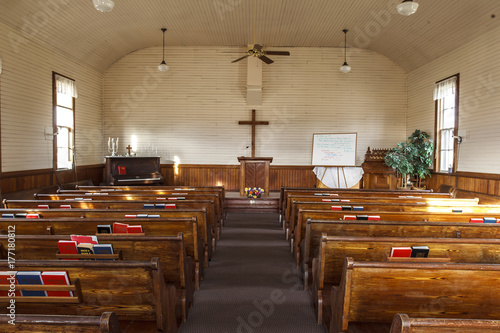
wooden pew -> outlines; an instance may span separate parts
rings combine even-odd
[[[466,213],[444,213],[414,212],[391,212],[379,211],[367,214],[367,211],[352,211],[310,210],[299,210],[297,220],[297,224],[293,239],[292,246],[294,253],[300,252],[300,248],[305,232],[305,227],[307,219],[316,220],[336,220],[343,219],[345,215],[373,215],[380,216],[381,220],[386,221],[431,222],[453,222],[468,223],[472,217],[473,218],[493,217],[500,218],[500,214]]]
[[[392,322],[390,333],[487,333],[500,332],[500,320],[462,319],[440,318],[416,318],[410,317],[406,314],[396,314]]]
[[[88,197],[97,197],[100,195],[107,195],[148,196],[161,197],[173,200],[177,197],[184,197],[190,200],[214,200],[215,212],[218,218],[219,225],[222,224],[225,218],[224,210],[225,204],[224,191],[219,189],[197,190],[187,190],[161,189],[131,189],[125,190],[120,186],[112,189],[88,191],[84,190],[59,190],[58,193],[65,196],[72,195],[84,195]]]
[[[15,260],[15,271],[67,271],[72,284],[72,288],[76,296],[72,297],[35,297],[23,298],[23,296],[15,297],[16,312],[28,314],[75,315],[82,315],[98,316],[105,312],[115,312],[120,321],[138,321],[143,322],[141,332],[155,332],[159,330],[165,332],[177,332],[177,326],[175,315],[175,287],[165,283],[159,258],[153,258],[149,261],[76,261],[44,260]],[[0,269],[4,271],[10,271],[7,260],[0,260]],[[40,286],[40,290],[61,290],[62,286]],[[10,297],[0,297],[0,303],[6,303],[10,301]],[[17,285],[16,290],[22,290],[23,286]],[[0,288],[9,288],[7,285]]]
[[[150,201],[161,204],[161,203],[176,204],[185,200],[178,200],[176,196],[172,197],[164,194],[155,194],[144,192],[136,194],[114,193],[105,193],[105,196],[101,193],[94,193],[78,192],[80,193],[66,194],[68,193],[58,194],[34,194],[34,200],[58,200],[73,201],[77,200],[91,201],[95,200],[104,201],[116,201],[120,200],[133,201]],[[218,239],[221,231],[222,212],[217,208],[220,203],[216,194],[195,194],[183,193],[182,197],[188,200],[198,201],[199,200],[210,200],[214,201],[215,223],[211,223],[217,225],[216,229],[212,231],[213,235]],[[203,207],[196,207],[196,209],[203,209]],[[207,215],[211,212],[207,211]],[[177,199],[175,200],[169,200],[171,199]]]
[[[419,191],[407,190],[409,191],[366,189],[342,189],[320,188],[302,188],[282,187],[280,191],[280,211],[282,212],[286,211],[287,197],[290,195],[309,195],[314,196],[315,193],[320,194],[320,193],[324,196],[330,195],[337,196],[372,196],[392,196],[396,197],[403,196],[420,196],[426,198],[453,198],[452,193],[435,193],[429,190]]]
[[[177,236],[178,232],[183,232],[184,243],[187,256],[192,257],[194,269],[193,276],[196,289],[198,289],[201,281],[204,276],[204,268],[208,266],[208,254],[203,245],[203,241],[200,239],[196,219],[192,218],[188,219],[146,219],[133,219],[134,225],[142,225],[145,236]],[[16,235],[67,235],[76,234],[91,235],[96,234],[97,225],[102,224],[112,224],[113,222],[126,223],[131,223],[129,219],[120,218],[122,219],[88,218],[84,219],[71,217],[62,217],[58,218],[28,219],[22,219],[0,218],[0,233],[6,234],[10,225],[15,225],[15,229]],[[102,237],[106,236],[104,233],[97,236]],[[116,237],[125,237],[127,234],[118,236]]]
[[[499,317],[500,301],[499,289],[496,287],[500,270],[500,265],[490,264],[432,263],[360,262],[346,257],[344,264],[340,285],[331,288],[331,319],[329,327],[331,333],[359,331],[369,333],[384,327],[388,333],[394,315],[398,313],[409,313],[413,317],[459,318],[468,319],[495,319]]]
[[[149,208],[144,208],[148,205],[164,204],[156,201],[139,201],[119,200],[115,201],[107,200],[93,200],[89,201],[85,200],[73,200],[69,202],[66,200],[10,200],[4,199],[3,202],[4,208],[26,208],[37,209],[42,206],[47,207],[50,209],[58,209],[62,206],[69,206],[73,209],[117,209],[134,210],[151,209]],[[207,224],[211,226],[212,233],[211,238],[211,246],[213,250],[215,250],[217,236],[213,231],[218,229],[214,208],[213,201],[207,200],[182,200],[180,201],[175,201],[176,209],[206,209]]]
[[[407,237],[430,238],[473,238],[500,239],[500,224],[457,223],[451,222],[418,222],[396,221],[366,221],[332,220],[308,220],[306,224],[305,238],[296,258],[297,265],[301,263],[300,267],[303,273],[304,287],[308,289],[311,279],[312,259],[318,255],[323,234],[330,236],[355,237]]]
[[[78,218],[90,218],[111,219],[116,220],[113,222],[120,222],[116,219],[123,219],[127,215],[135,215],[139,214],[154,215],[160,215],[160,218],[196,218],[198,225],[198,233],[204,243],[204,251],[206,258],[211,258],[213,250],[211,240],[211,228],[207,223],[205,209],[158,209],[152,210],[148,209],[136,210],[106,209],[44,209],[14,208],[0,210],[1,216],[5,216],[5,214],[18,214],[22,213],[35,214],[39,214],[41,218],[65,218],[69,217]],[[128,218],[122,223],[137,224],[144,218]],[[208,265],[208,259],[205,263],[206,268]]]
[[[423,203],[402,203],[394,202],[390,201],[370,202],[355,202],[343,203],[321,202],[292,202],[293,210],[289,225],[289,233],[291,237],[298,225],[297,218],[298,212],[301,210],[331,210],[331,206],[344,206],[352,209],[350,210],[344,210],[345,214],[348,215],[352,211],[353,207],[363,207],[363,210],[369,215],[376,215],[376,213],[370,213],[377,211],[391,211],[410,212],[414,211],[419,212],[431,212],[454,213],[472,213],[495,214],[500,214],[500,205],[482,205],[462,206],[458,207],[453,205],[449,206],[445,205],[438,205]]]
[[[8,323],[11,319],[8,315],[0,315],[0,332],[12,332],[15,327],[15,332],[34,333],[43,333],[50,332],[57,333],[61,332],[84,333],[106,332],[111,333],[120,333],[121,331],[118,318],[114,312],[104,312],[99,316],[78,316],[54,315],[15,314],[15,326]]]
[[[322,314],[330,313],[329,303],[323,301],[329,297],[328,293],[332,286],[339,286],[342,275],[342,266],[346,257],[350,257],[359,262],[369,261],[373,262],[382,261],[390,261],[437,262],[500,264],[500,259],[497,255],[500,251],[500,239],[466,239],[432,238],[388,237],[349,237],[329,236],[323,234],[318,256],[313,261],[313,279],[311,292],[314,305],[317,309],[319,325],[323,319]],[[426,244],[430,249],[428,258],[389,258],[392,246],[417,246]]]
[[[332,205],[339,204],[349,205],[349,202],[383,202],[406,203],[424,203],[427,205],[460,206],[473,206],[478,205],[478,199],[466,199],[444,198],[424,198],[416,196],[408,197],[409,196],[395,197],[382,197],[384,196],[377,197],[373,196],[369,197],[357,196],[349,196],[327,197],[310,196],[300,195],[292,195],[288,197],[287,210],[284,215],[285,221],[289,221],[291,216],[292,206],[292,202],[325,202],[322,200],[328,200],[332,201]]]
[[[158,257],[161,263],[165,281],[175,286],[177,290],[178,318],[185,322],[187,317],[188,309],[192,305],[194,292],[193,259],[186,256],[183,234],[179,232],[178,236],[155,236],[113,235],[99,234],[98,239],[101,244],[112,244],[115,253],[119,253],[122,260],[149,260],[154,257]],[[15,255],[16,260],[57,260],[58,240],[70,240],[70,235],[24,235],[16,234]],[[0,259],[7,259],[8,241],[8,235],[0,235]]]

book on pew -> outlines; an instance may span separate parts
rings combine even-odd
[[[176,204],[165,204],[165,209],[174,209],[176,208]]]
[[[364,211],[364,207],[362,206],[353,206],[352,209],[354,211]]]
[[[70,283],[68,275],[66,271],[43,271],[41,275],[42,280],[44,285],[69,285]],[[46,291],[47,296],[62,297],[73,297],[73,291]]]
[[[147,218],[148,216],[148,214],[137,214],[137,218]]]
[[[15,218],[27,218],[27,215],[29,214],[25,213],[16,213],[15,216]]]
[[[94,244],[93,247],[94,254],[114,254],[113,248],[112,244]],[[115,260],[113,259],[95,259],[98,260]]]
[[[113,223],[113,233],[127,233],[127,230],[128,224],[121,223],[117,222]]]
[[[470,221],[468,222],[473,223],[484,223],[484,222],[483,218],[470,218]]]
[[[131,234],[134,233],[141,233],[143,232],[142,227],[141,225],[130,225],[128,226],[127,227],[127,233]]]
[[[97,233],[100,234],[110,234],[112,233],[112,229],[111,225],[107,224],[109,225],[98,225],[97,228]]]
[[[344,199],[340,200],[340,202],[349,202],[352,200],[347,199]]]
[[[411,249],[412,247],[411,257],[428,257],[429,251],[429,247],[427,246],[412,246]]]
[[[356,220],[368,220],[368,215],[357,215],[356,218]]]
[[[70,205],[60,205],[60,209],[70,209],[73,207]]]
[[[44,285],[41,277],[41,271],[18,271],[16,275],[17,280],[19,285]],[[39,291],[35,290],[33,291],[21,290],[21,296],[38,296],[42,297],[47,296],[46,291],[40,290]]]
[[[155,204],[154,207],[155,205],[155,209],[165,209],[165,204]]]
[[[368,215],[368,220],[373,221],[379,221],[381,220],[380,216],[370,215]]]
[[[412,252],[412,248],[410,247],[392,247],[391,250],[391,257],[411,257]]]
[[[8,271],[1,271],[0,274],[0,285],[11,285],[11,282],[15,284],[17,284],[16,272],[14,271],[6,272]],[[0,290],[0,296],[8,297],[17,296],[21,296],[21,294],[19,290],[17,290],[13,293],[12,291],[8,290]]]
[[[153,204],[144,204],[143,207],[143,209],[154,209],[155,207],[155,205]]]
[[[82,243],[77,245],[78,253],[84,255],[90,254],[94,254],[94,252],[93,248],[94,244]],[[80,259],[83,260],[94,260],[92,259]]]
[[[497,219],[493,217],[484,217],[483,221],[485,222],[483,223],[497,223]]]
[[[14,214],[2,214],[2,218],[14,218]]]
[[[58,245],[59,253],[62,254],[78,254],[77,242],[73,240],[60,240],[58,241]],[[74,259],[64,258],[61,260],[77,260],[79,259]]]
[[[38,207],[38,209],[49,209],[49,205],[44,204],[40,204],[36,207]]]
[[[128,218],[137,218],[137,215],[129,214],[127,214],[123,217]]]
[[[346,220],[356,220],[356,215],[344,215],[343,219]]]
[[[160,215],[158,214],[152,214],[154,215],[150,214],[146,217],[151,218],[160,218]]]
[[[452,208],[452,213],[461,213],[464,211],[462,209],[454,208],[453,210]]]
[[[126,167],[124,166],[118,166],[118,174],[121,175],[126,175]]]
[[[70,235],[70,239],[77,242],[77,245],[84,243],[91,244],[98,244],[98,241],[97,236],[91,235],[92,236],[82,235]]]
[[[331,210],[338,210],[338,211],[342,210],[342,207],[340,206],[331,206]]]
[[[352,207],[350,206],[341,206],[342,208],[342,210],[350,210],[348,211],[352,210]]]
[[[31,214],[29,213],[24,216],[27,218],[37,219],[41,217],[41,215],[39,214]]]

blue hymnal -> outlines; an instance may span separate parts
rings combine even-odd
[[[18,271],[16,275],[17,280],[19,285],[43,285],[41,277],[41,271]],[[21,296],[47,296],[45,291],[42,290],[38,291],[31,291],[21,290]]]
[[[462,209],[452,209],[452,212],[455,213],[462,213],[463,212]]]
[[[157,204],[156,203],[155,208],[160,209],[165,209],[165,204]]]
[[[2,218],[14,218],[14,214],[2,214]]]
[[[114,254],[112,244],[94,244],[93,246],[94,254]],[[96,260],[115,260],[113,259],[97,259],[96,257]]]
[[[362,206],[353,206],[353,209],[351,210],[356,211],[363,211],[364,209],[364,207]]]
[[[484,217],[484,223],[497,223],[497,222],[496,218],[492,217]]]
[[[155,205],[153,204],[144,204],[143,207],[145,209],[154,209],[155,207]]]

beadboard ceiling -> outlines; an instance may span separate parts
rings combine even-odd
[[[116,6],[110,13],[102,13],[95,10],[91,0],[43,0],[39,1],[23,0],[1,0],[0,5],[0,21],[24,34],[29,40],[36,39],[100,71],[104,71],[114,62],[133,51],[162,44],[162,34],[159,28],[166,27],[166,46],[240,46],[243,51],[246,45],[253,43],[253,0],[114,0]],[[269,49],[273,47],[288,47],[293,54],[293,47],[342,47],[345,39],[341,29],[348,28],[348,44],[353,47],[366,49],[383,54],[409,72],[445,54],[483,34],[499,26],[500,0],[418,0],[420,6],[416,14],[406,17],[396,14],[395,7],[401,0],[257,0],[257,42]]]

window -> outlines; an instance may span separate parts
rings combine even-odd
[[[436,83],[434,91],[434,96],[436,113],[435,128],[436,150],[436,171],[441,172],[455,172],[457,167],[457,140],[453,137],[457,136],[458,126],[459,76],[459,73],[453,76]]]
[[[74,165],[74,139],[75,99],[77,96],[76,86],[75,81],[59,74],[53,72],[53,95],[54,113],[53,118],[55,138],[54,141],[54,168],[58,170],[63,169],[73,169]]]

